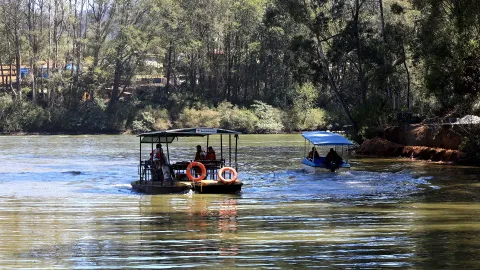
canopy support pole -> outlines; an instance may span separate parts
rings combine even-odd
[[[236,134],[235,137],[235,170],[238,171],[238,164],[237,160],[238,148],[238,134]]]
[[[167,164],[170,164],[169,149],[167,137],[167,135],[165,132],[165,141],[167,152]]]
[[[140,136],[139,147],[140,151],[139,152],[140,169],[139,167],[140,171],[140,183],[142,183],[142,170],[145,168],[142,168],[142,136]]]
[[[222,162],[223,160],[223,134],[220,134],[220,155]]]
[[[232,158],[231,153],[232,155],[231,151],[232,153],[231,149],[232,145],[230,144],[232,143],[231,140],[231,134],[229,134],[229,166],[231,167]]]

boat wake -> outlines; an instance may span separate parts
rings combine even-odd
[[[416,176],[411,170],[405,170],[397,172],[344,171],[336,173],[328,173],[307,174],[302,170],[287,170],[258,175],[244,175],[245,183],[245,191],[243,197],[251,197],[262,196],[276,200],[334,200],[363,199],[388,201],[390,199],[395,200],[408,198],[408,197],[421,194],[427,191],[438,188],[430,183],[428,177],[424,177]]]

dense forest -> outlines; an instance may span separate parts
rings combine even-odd
[[[480,112],[480,6],[477,0],[0,0],[0,132],[72,132],[76,133],[137,132],[177,127],[208,126],[237,129],[246,132],[285,132],[323,128],[349,130],[359,138],[366,138],[388,125],[403,121],[441,121],[445,118]]]

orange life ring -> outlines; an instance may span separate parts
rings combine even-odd
[[[238,177],[238,173],[237,172],[234,168],[228,167],[222,167],[218,172],[218,177],[219,181],[224,183],[228,184],[232,183],[236,181]],[[226,171],[229,171],[234,176],[230,179],[226,179],[223,177],[223,173]]]
[[[194,182],[198,182],[202,180],[206,177],[206,168],[202,163],[194,161],[195,162],[191,162],[187,167],[186,172],[188,179],[189,179]],[[201,169],[201,173],[200,176],[196,177],[193,176],[191,172],[193,168],[194,167],[198,167]]]

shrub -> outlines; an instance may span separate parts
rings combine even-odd
[[[81,111],[83,112],[83,116],[81,120],[81,129],[86,131],[95,132],[104,131],[107,127],[107,121],[106,106],[102,99],[95,99],[90,102],[85,102],[81,107]]]
[[[272,133],[281,131],[283,129],[283,125],[281,119],[281,111],[265,103],[258,101],[254,101],[254,103],[251,107],[254,114],[258,119],[256,126],[256,131],[260,133]]]
[[[302,130],[313,130],[320,129],[326,125],[325,117],[326,113],[324,110],[317,108],[313,108],[309,110],[305,117],[302,125],[300,126]]]
[[[42,107],[33,105],[31,102],[22,100],[13,100],[11,96],[7,95],[0,96],[0,131],[7,132],[12,132],[27,131],[34,132],[39,131],[47,120],[47,115],[45,111]]]
[[[165,130],[171,128],[172,125],[167,111],[166,109],[158,109],[148,106],[146,108],[138,112],[136,117],[132,124],[132,130],[137,133],[150,131],[155,130]]]
[[[215,110],[207,109],[203,109],[201,110],[185,108],[180,115],[176,123],[178,127],[182,128],[197,127],[220,127],[220,119],[221,121],[220,113]]]
[[[235,106],[228,102],[223,102],[219,104],[217,109],[221,116],[221,120],[220,125],[222,128],[229,129],[237,130],[246,133],[251,133],[255,132],[255,128],[259,121],[255,114],[247,109],[241,109]]]

